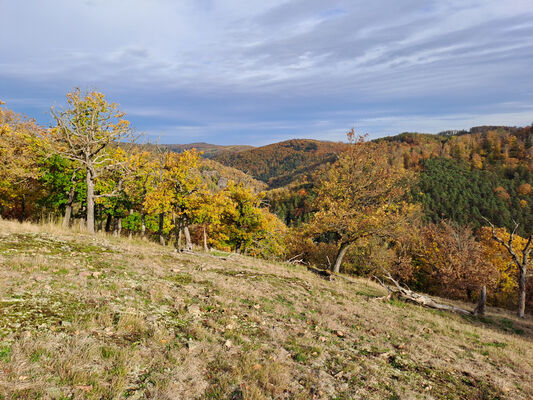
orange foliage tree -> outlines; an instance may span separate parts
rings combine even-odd
[[[348,248],[359,239],[375,235],[386,238],[405,221],[410,212],[410,207],[402,201],[405,190],[405,181],[408,177],[407,172],[390,164],[385,151],[386,145],[378,143],[365,143],[362,136],[356,137],[353,128],[348,134],[349,145],[347,150],[341,154],[337,162],[328,169],[317,190],[316,207],[318,211],[312,218],[307,228],[308,234],[316,238],[325,236],[333,239],[337,244],[337,252],[333,271],[338,272]]]
[[[422,246],[418,253],[420,269],[419,275],[426,275],[428,279],[428,289],[432,292],[445,296],[473,300],[474,296],[482,286],[486,286],[490,289],[496,288],[498,272],[492,263],[487,263],[483,246],[476,239],[469,227],[457,226],[449,222],[442,221],[438,224],[430,224],[422,228]]]

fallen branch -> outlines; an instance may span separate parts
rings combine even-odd
[[[301,253],[297,255],[293,257],[292,257],[286,261],[287,263],[292,264],[302,264],[304,263],[303,259],[297,259],[303,255],[303,253]]]
[[[445,311],[449,311],[465,315],[473,315],[474,312],[450,305],[438,303],[428,296],[417,293],[407,288],[402,286],[387,272],[385,278],[393,284],[394,286],[387,285],[386,283],[376,278],[378,282],[390,293],[384,298],[389,299],[394,296],[396,296],[403,299],[426,307]]]

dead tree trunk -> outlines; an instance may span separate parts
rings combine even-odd
[[[408,288],[401,286],[387,271],[385,278],[394,284],[393,288],[378,279],[381,284],[389,293],[388,298],[395,295],[408,301],[427,307],[439,310],[449,311],[466,315],[473,315],[472,311],[467,310],[450,305],[438,303],[428,296],[414,292]]]

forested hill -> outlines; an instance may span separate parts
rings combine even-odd
[[[197,143],[183,144],[167,144],[162,146],[167,148],[171,151],[181,153],[184,151],[189,150],[194,148],[199,151],[203,153],[203,157],[212,159],[213,158],[220,153],[231,154],[255,148],[253,146],[245,145],[219,145],[211,144],[203,142],[195,142]]]
[[[236,168],[268,184],[270,188],[282,187],[315,170],[319,166],[334,161],[339,153],[345,148],[346,144],[341,143],[306,139],[295,139],[238,152],[219,152],[213,158],[222,164]]]
[[[416,172],[415,200],[423,204],[426,217],[429,221],[437,222],[441,219],[450,219],[462,225],[470,225],[476,229],[487,223],[483,218],[488,218],[499,226],[513,227],[513,221],[519,222],[519,232],[533,224],[533,202],[531,198],[533,191],[533,133],[530,127],[481,126],[472,128],[468,131],[447,131],[436,134],[428,134],[408,132],[375,140],[387,144],[387,152],[391,163]],[[311,210],[310,204],[313,197],[312,183],[317,181],[318,177],[313,176],[304,187],[293,184],[288,187],[281,188],[270,194],[272,209],[289,225],[305,221]]]

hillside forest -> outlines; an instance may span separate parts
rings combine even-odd
[[[100,232],[154,241],[186,252],[218,250],[312,266],[322,269],[378,279],[388,275],[414,290],[449,298],[476,302],[482,287],[486,287],[488,304],[515,309],[522,318],[533,303],[530,255],[533,230],[533,133],[530,127],[477,127],[468,131],[446,132],[436,135],[407,133],[371,141],[350,129],[345,143],[298,139],[257,148],[234,146],[207,146],[209,158],[195,147],[144,144],[117,105],[108,101],[102,93],[75,90],[68,94],[65,109],[50,109],[54,123],[47,128],[0,105],[0,217],[21,221],[57,222],[66,227],[79,226],[90,233]]]

